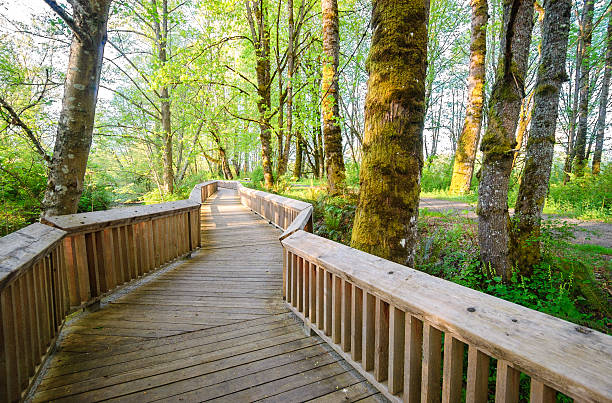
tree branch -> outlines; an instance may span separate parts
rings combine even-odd
[[[44,0],[49,6],[69,27],[73,32],[76,37],[82,42],[87,39],[87,41],[91,39],[88,34],[82,31],[76,24],[72,16],[69,15],[64,8],[59,5],[55,0]]]
[[[0,97],[0,105],[7,111],[11,118],[9,121],[7,118],[7,123],[18,126],[24,131],[33,144],[36,150],[48,164],[52,160],[43,148],[41,144],[36,137],[31,129],[23,122],[19,116],[11,106],[6,102],[4,98]]]

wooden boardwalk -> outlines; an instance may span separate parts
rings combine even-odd
[[[283,402],[315,400],[328,402],[351,401],[384,401],[382,396],[318,337],[309,337],[281,299],[281,248],[278,241],[279,231],[241,205],[234,190],[220,189],[218,193],[202,206],[203,248],[192,257],[148,277],[104,301],[99,311],[82,314],[68,322],[62,333],[58,351],[53,355],[28,399],[32,401],[60,401],[79,402],[109,400],[118,401],[226,401],[237,402],[261,400]]]

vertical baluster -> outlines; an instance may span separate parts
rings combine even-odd
[[[302,299],[303,313],[305,318],[309,318],[309,309],[310,303],[309,299],[310,271],[310,264],[306,259],[301,259],[302,265],[302,274],[303,272],[302,278],[303,282],[302,289]]]
[[[464,344],[460,341],[453,337],[450,333],[445,333],[444,350],[443,376],[442,399],[443,402],[450,403],[461,400],[462,391],[463,369],[463,364]]]
[[[120,228],[121,237],[120,248],[122,256],[122,266],[121,270],[123,277],[123,283],[127,282],[131,280],[131,264],[129,248],[130,248],[129,242],[128,231],[128,227],[127,225]]]
[[[152,230],[153,257],[153,264],[155,268],[160,267],[162,263],[161,262],[161,253],[160,255],[161,247],[161,237],[160,233],[161,229],[159,222],[159,218],[157,218],[152,220],[151,224]]]
[[[316,324],[317,322],[317,304],[316,300],[317,292],[317,282],[316,284],[317,275],[316,277],[317,269],[314,263],[309,263],[309,309],[309,316],[311,323]]]
[[[291,304],[292,288],[291,290],[292,278],[292,270],[291,268],[293,260],[293,254],[287,250],[283,248],[285,252],[286,256],[285,269],[285,297],[287,302]]]
[[[497,366],[496,389],[495,399],[496,403],[509,403],[518,402],[519,394],[519,382],[520,372],[510,366],[509,362],[502,360],[498,360]]]
[[[108,280],[107,275],[107,270],[108,270],[104,255],[105,251],[104,238],[104,232],[105,231],[102,230],[92,233],[92,238],[93,244],[96,250],[95,254],[99,283],[99,290],[101,294],[109,290]]]
[[[32,362],[32,369],[38,364],[42,354],[39,346],[40,333],[36,301],[34,277],[33,273],[35,269],[33,265],[24,276],[24,280],[26,293],[25,294],[25,306],[29,316],[28,320],[30,329],[30,341],[29,339]]]
[[[86,243],[84,234],[74,235],[74,247],[76,259],[75,262],[76,271],[78,272],[78,292],[79,300],[76,306],[88,300],[91,298],[91,294],[89,280],[89,274]]]
[[[196,221],[197,241],[197,246],[200,247],[202,246],[202,239],[201,234],[202,236],[201,221],[201,216],[202,212],[201,211],[201,207],[198,207],[198,209],[196,215]]]
[[[375,319],[375,344],[374,367],[374,375],[377,381],[381,382],[387,379],[388,375],[388,359],[389,337],[389,305],[379,298],[376,298]]]
[[[404,353],[405,343],[404,339],[405,335],[405,313],[396,307],[390,306],[389,309],[389,358],[388,381],[388,386],[390,393],[397,394],[402,391],[404,382]]]
[[[21,314],[17,318],[19,321],[19,326],[22,340],[21,341],[21,346],[24,353],[23,369],[27,379],[32,376],[35,364],[34,360],[32,339],[33,337],[32,326],[33,320],[30,309],[31,305],[30,301],[28,299],[28,293],[27,274],[24,274],[15,281],[16,287],[19,287],[19,295],[20,299],[15,302],[21,305]]]
[[[114,289],[119,283],[116,273],[117,273],[116,266],[114,248],[114,244],[115,242],[113,236],[114,232],[112,228],[106,228],[101,233],[101,237],[103,248],[103,258],[106,275],[107,285],[107,289],[110,290]]]
[[[47,274],[46,273],[46,267],[42,262],[38,262],[39,270],[38,270],[41,287],[41,294],[43,305],[42,315],[43,317],[43,337],[45,344],[44,343],[45,348],[49,345],[49,341],[50,341],[54,334],[52,331],[53,326],[51,320],[52,314],[50,298],[50,286]]]
[[[556,396],[556,391],[543,383],[533,378],[532,377],[530,388],[530,403],[554,403],[557,401]]]
[[[2,343],[0,343],[0,357],[2,357],[5,364],[0,370],[0,388],[0,393],[6,393],[6,401],[15,401],[19,400],[20,392],[18,372],[18,364],[19,360],[18,353],[15,329],[18,322],[15,322],[13,311],[14,310],[12,293],[13,291],[13,285],[8,285],[0,294],[0,325],[2,336]]]
[[[99,271],[97,259],[97,252],[95,238],[95,233],[85,233],[86,251],[86,258],[88,271],[89,289],[89,296],[88,301],[90,298],[94,298],[100,295]]]
[[[298,303],[298,294],[297,290],[298,282],[298,261],[299,257],[293,253],[292,257],[291,274],[291,304],[295,307]]]
[[[153,224],[153,220],[149,220],[151,221],[147,221],[147,229],[148,251],[149,251],[148,255],[148,259],[149,263],[148,270],[152,270],[156,267],[155,258],[154,232]]]
[[[76,256],[74,246],[74,238],[68,236],[64,238],[63,245],[65,260],[65,266],[67,278],[68,294],[69,297],[68,306],[77,306],[80,302],[79,297],[78,274],[76,266]]]
[[[470,345],[468,349],[468,368],[467,375],[466,398],[466,403],[475,403],[487,401],[488,395],[488,388],[489,366],[490,359],[488,355],[479,350],[474,346]]]
[[[422,403],[436,402],[440,402],[440,393],[441,389],[440,380],[441,348],[441,332],[437,329],[428,324],[424,324],[423,329],[423,350],[422,373]]]
[[[375,313],[376,309],[376,298],[371,294],[364,290],[363,295],[363,316],[362,345],[362,367],[367,371],[374,369],[375,332],[375,321],[376,317]]]
[[[17,355],[17,371],[19,382],[19,387],[21,391],[28,385],[28,375],[27,370],[28,360],[26,351],[23,322],[23,306],[21,300],[21,290],[20,281],[16,279],[11,286],[12,290],[11,294],[12,298],[11,304],[13,308],[12,312],[13,316],[13,322],[15,325],[13,330],[15,335]]]
[[[363,293],[362,289],[353,284],[352,286],[351,299],[351,355],[353,360],[357,362],[362,360],[362,336],[363,324],[362,320],[363,306]]]
[[[282,254],[282,296],[285,301],[288,301],[287,282],[287,270],[288,264],[287,260],[289,256],[287,251],[285,247],[284,247],[281,242]]]
[[[32,287],[31,304],[35,307],[36,341],[37,346],[36,351],[39,358],[46,351],[44,320],[44,310],[43,301],[41,295],[43,291],[39,273],[40,269],[40,264],[37,264],[32,267],[31,275],[32,273]]]
[[[130,224],[126,226],[127,232],[128,254],[129,264],[130,262],[129,280],[137,279],[139,272],[138,267],[136,239],[137,238],[135,226],[134,224]]]
[[[343,351],[347,352],[351,350],[351,312],[352,290],[352,284],[346,280],[342,280],[341,312],[341,346]]]
[[[405,355],[404,362],[404,375],[403,398],[404,402],[411,403],[416,403],[420,402],[421,396],[422,365],[423,349],[423,322],[408,313],[405,313],[405,346],[404,351]]]
[[[332,332],[332,285],[333,277],[332,273],[325,271],[324,274],[324,332],[326,336],[331,336]]]
[[[331,336],[333,343],[338,344],[341,340],[341,324],[342,294],[342,279],[334,274],[332,282],[332,323]]]
[[[317,326],[320,330],[324,330],[325,326],[325,308],[325,291],[324,284],[325,272],[323,267],[316,266],[316,310]]]
[[[303,312],[303,274],[304,276],[303,269],[303,260],[301,257],[297,257],[297,298],[295,306],[299,312]]]

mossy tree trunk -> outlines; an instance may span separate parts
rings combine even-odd
[[[597,124],[596,141],[592,164],[592,173],[597,175],[600,171],[600,167],[603,148],[604,138],[606,123],[606,115],[610,81],[612,74],[612,13],[609,17],[607,32],[607,46],[606,51],[604,72],[601,93],[599,102],[599,110]]]
[[[585,0],[581,26],[583,38],[581,50],[581,59],[580,90],[579,95],[580,97],[578,109],[578,122],[575,145],[575,155],[572,168],[572,172],[576,175],[581,176],[584,172],[587,160],[586,150],[589,100],[590,95],[589,90],[590,82],[589,78],[590,74],[590,67],[589,52],[592,40],[594,5],[594,0]]]
[[[422,147],[425,107],[425,84],[427,64],[427,27],[429,7],[429,0],[378,0],[373,3],[372,21],[373,35],[367,66],[369,74],[365,107],[365,132],[363,142],[363,157],[361,165],[359,202],[354,223],[351,242],[353,247],[402,264],[413,265],[416,240],[421,171],[423,163]]]
[[[67,71],[65,80],[63,100],[57,130],[53,154],[49,167],[47,186],[43,201],[43,214],[48,216],[76,213],[83,189],[83,182],[92,140],[94,121],[104,49],[107,37],[107,22],[111,0],[101,0],[94,2],[79,0],[72,1],[73,14],[69,15],[66,10],[51,0],[46,0],[47,4],[66,22],[73,32]]]
[[[337,194],[343,190],[345,178],[345,173],[340,122],[339,103],[338,67],[339,63],[339,21],[337,0],[322,0],[323,36],[322,91],[322,102],[323,134],[325,146],[325,163],[327,170],[328,189],[330,194]]]
[[[473,173],[477,145],[480,135],[482,120],[484,96],[484,86],[486,63],[486,28],[488,20],[488,9],[487,0],[471,0],[471,6],[472,10],[471,31],[470,60],[468,83],[468,101],[465,120],[462,132],[458,140],[449,192],[453,194],[464,194],[469,192]]]
[[[533,23],[534,5],[533,0],[513,0],[504,3],[504,12],[498,64],[488,114],[488,126],[482,141],[483,161],[479,186],[478,213],[479,218],[478,227],[481,260],[485,266],[493,268],[502,278],[508,278],[511,266],[509,256],[509,219],[507,199],[508,195],[508,186],[516,143],[515,136],[522,100],[525,96],[524,87]]]
[[[270,46],[270,36],[267,13],[267,0],[247,0],[245,3],[247,11],[247,18],[249,25],[257,59],[256,64],[257,85],[258,99],[257,104],[259,115],[260,140],[262,149],[262,163],[264,174],[264,185],[268,188],[272,186],[274,181],[272,166],[271,126],[270,122],[271,102]]]
[[[571,0],[546,0],[543,5],[545,11],[542,26],[542,50],[534,96],[533,117],[526,152],[524,171],[515,208],[515,218],[517,218],[517,225],[512,234],[512,254],[515,262],[523,274],[529,274],[531,269],[540,259],[540,246],[537,239],[540,234],[541,217],[547,193],[552,165],[555,140],[555,134],[561,86],[567,79],[565,68],[570,22]]]

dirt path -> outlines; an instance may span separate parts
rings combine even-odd
[[[562,221],[572,225],[576,225],[577,229],[574,232],[575,238],[575,243],[582,244],[590,244],[603,246],[608,248],[612,248],[612,224],[595,221],[587,221],[553,215],[545,215],[546,219],[552,220],[553,219]],[[428,198],[421,198],[420,203],[420,209],[426,208],[432,211],[445,212],[451,212],[459,216],[463,216],[467,218],[477,219],[477,215],[475,210],[475,206],[462,202]],[[513,213],[513,208],[510,212]]]

